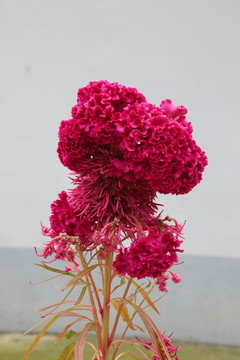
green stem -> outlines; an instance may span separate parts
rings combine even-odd
[[[86,279],[88,286],[87,285],[89,297],[91,303],[94,320],[96,324],[97,328],[97,333],[98,343],[100,350],[102,347],[102,341],[100,327],[99,321],[96,309],[96,307],[93,295],[90,284],[89,278],[90,278],[92,285],[93,283],[95,288],[96,288],[92,277],[90,273],[87,276],[86,274]],[[84,257],[80,249],[78,252],[83,268],[86,269],[87,267],[87,265]],[[99,300],[98,296],[97,298],[97,300]],[[95,293],[98,295],[97,292]],[[100,309],[99,309],[100,311],[102,310]]]
[[[105,266],[103,280],[103,302],[102,323],[102,332],[103,354],[103,360],[109,360],[109,332],[110,310],[110,305],[111,283],[111,276],[112,268],[113,254],[112,252],[107,255],[105,262]]]
[[[123,305],[125,304],[123,303],[121,303],[117,312],[117,313],[112,330],[110,337],[110,343],[113,340],[116,330],[121,313]],[[132,282],[132,279],[130,278],[129,277],[128,282],[126,287],[122,298],[125,299],[127,295],[127,294]]]

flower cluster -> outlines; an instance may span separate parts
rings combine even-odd
[[[42,254],[39,254],[35,248],[36,255],[45,259],[53,255],[54,257],[53,259],[48,261],[45,260],[42,262],[46,263],[50,263],[57,260],[63,260],[73,264],[77,266],[79,265],[75,260],[75,251],[74,246],[76,245],[80,245],[79,239],[76,235],[76,237],[70,236],[65,233],[60,233],[59,235],[55,237],[51,240],[48,243],[44,244],[44,248]]]
[[[207,163],[206,155],[197,145],[192,136],[192,128],[185,116],[187,109],[182,106],[175,107],[170,100],[165,100],[158,107],[147,102],[144,96],[135,89],[125,87],[117,83],[110,84],[108,81],[90,82],[88,86],[79,90],[77,103],[72,110],[72,119],[60,122],[58,152],[62,164],[84,177],[94,174],[100,176],[123,179],[129,182],[134,182],[140,179],[145,182],[145,187],[162,193],[183,194],[188,192],[201,181],[203,169]]]
[[[117,218],[121,223],[130,225],[132,227],[134,222],[133,217],[138,219],[142,226],[147,226],[151,221],[153,216],[159,206],[154,202],[156,192],[146,187],[146,183],[141,180],[134,182],[128,182],[124,179],[105,177],[102,175],[98,176],[92,175],[84,177],[77,176],[73,181],[74,185],[77,185],[69,192],[69,202],[74,210],[75,214],[81,218],[85,216],[99,229]]]
[[[171,337],[173,333],[166,337],[164,332],[161,332],[164,342],[168,351],[168,352],[172,359],[177,360],[179,360],[179,357],[177,356],[177,352],[181,347],[182,346],[175,347],[171,342],[170,336]],[[136,338],[140,344],[141,343],[146,349],[150,349],[153,347],[153,343],[150,341],[142,341],[136,337]],[[152,355],[152,360],[160,360],[159,356],[155,354]]]
[[[182,242],[180,238],[181,234],[182,226],[176,223],[173,225],[168,225],[160,219],[157,225],[149,227],[146,235],[144,234],[131,243],[131,245],[127,248],[121,249],[115,260],[114,264],[113,264],[118,274],[123,275],[128,275],[133,278],[142,279],[148,277],[155,279],[159,282],[160,291],[166,291],[166,281],[169,276],[167,273],[172,266],[178,262],[178,257],[177,253],[184,251],[179,248]],[[180,281],[179,276],[171,272],[172,281],[176,282]]]
[[[59,198],[51,204],[51,209],[52,213],[49,219],[50,221],[50,226],[49,230],[47,234],[45,228],[45,234],[53,237],[51,238],[58,236],[59,233],[66,233],[70,236],[79,236],[82,238],[86,238],[91,231],[91,222],[86,216],[81,218],[81,219],[77,216],[69,202],[68,198],[68,194],[64,190],[59,194]]]

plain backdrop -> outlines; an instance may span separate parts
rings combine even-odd
[[[40,221],[47,225],[50,213],[49,206],[60,191],[71,187],[68,172],[60,163],[56,154],[58,126],[61,120],[70,118],[71,107],[75,104],[77,90],[92,80],[107,80],[138,88],[150,102],[158,105],[163,99],[170,98],[177,105],[185,105],[189,110],[188,119],[193,123],[195,140],[207,153],[209,161],[202,183],[186,196],[159,196],[159,202],[165,205],[164,212],[181,221],[186,220],[184,249],[186,254],[234,257],[240,257],[240,244],[238,230],[240,212],[239,191],[240,81],[239,71],[240,55],[239,43],[240,27],[239,22],[240,4],[239,0],[204,0],[200,1],[184,0],[42,0],[0,0],[0,69],[1,161],[1,206],[0,247],[41,247],[45,241],[40,232]]]

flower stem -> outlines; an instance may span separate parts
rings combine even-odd
[[[94,289],[96,289],[96,287],[92,277],[89,273],[87,276],[86,274],[86,279],[88,286],[88,290],[89,298],[91,303],[93,315],[94,320],[96,324],[98,343],[100,350],[102,347],[102,341],[101,337],[100,326],[96,309],[96,307],[92,291],[90,286],[90,282],[93,284],[94,284]],[[83,268],[86,269],[87,267],[87,265],[84,257],[80,249],[78,252]],[[99,300],[98,298],[97,296],[97,300]],[[97,293],[96,291],[95,296]],[[89,278],[90,277],[90,281]]]
[[[118,323],[121,313],[122,309],[124,303],[122,302],[119,307],[114,323],[110,337],[110,341],[112,341],[114,337]],[[132,279],[130,278],[129,277],[128,282],[126,287],[122,298],[125,299],[127,295],[129,289],[132,283]]]
[[[113,253],[111,252],[106,256],[104,273],[103,280],[103,302],[102,323],[102,332],[103,354],[103,360],[109,360],[109,332],[110,310],[110,306],[111,282],[111,273],[112,267]]]

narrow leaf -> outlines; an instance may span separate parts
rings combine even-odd
[[[40,263],[42,264],[35,264],[36,266],[43,267],[43,268],[48,270],[54,272],[69,276],[73,277],[76,275],[69,273],[71,272],[66,272],[66,271],[54,268],[49,266],[44,263]]]
[[[75,301],[75,305],[76,305],[80,304],[84,296],[87,289],[87,285],[85,285],[82,289],[80,294],[76,302]]]
[[[121,306],[121,312],[120,314],[124,322],[128,323],[129,324],[129,328],[133,330],[136,330],[135,326],[131,323],[131,319],[129,315],[127,307],[124,303],[119,300],[113,300],[112,303],[116,311],[118,311]]]
[[[61,353],[57,359],[58,360],[75,360],[74,350],[75,348],[76,342],[72,343],[66,346]]]
[[[117,360],[121,358],[123,356],[128,355],[126,356],[130,357],[135,360],[139,360],[139,358],[138,358],[134,355],[128,352],[123,352],[121,353],[117,356],[115,360]]]
[[[75,331],[71,330],[64,336],[68,339],[70,339],[71,338],[77,334]]]
[[[143,297],[148,303],[152,308],[152,309],[160,315],[160,313],[154,304],[154,303],[151,299],[148,294],[138,283],[133,280],[132,281],[132,282],[137,288]]]
[[[124,301],[128,303],[134,308],[141,318],[152,339],[155,349],[156,355],[157,355],[163,360],[172,360],[165,343],[164,338],[162,334],[152,320],[147,314],[147,313],[138,306],[135,304],[126,299]]]
[[[119,284],[115,286],[111,292],[111,295],[113,293],[119,288],[125,284],[125,278],[121,278],[121,280]]]
[[[76,285],[79,280],[83,277],[87,275],[89,273],[94,269],[100,265],[96,264],[94,265],[93,265],[82,271],[78,274],[73,277],[74,278],[70,280],[66,285],[61,288],[63,290],[64,290],[70,286],[75,285]]]
[[[85,328],[80,334],[78,339],[76,343],[75,350],[75,360],[83,360],[83,356],[84,348],[86,341],[88,332],[91,330],[94,324],[95,323],[88,323]]]
[[[31,345],[30,346],[25,354],[23,358],[23,360],[26,360],[29,356],[34,348],[40,340],[45,333],[53,324],[58,318],[59,317],[54,317],[48,322],[38,334]]]

